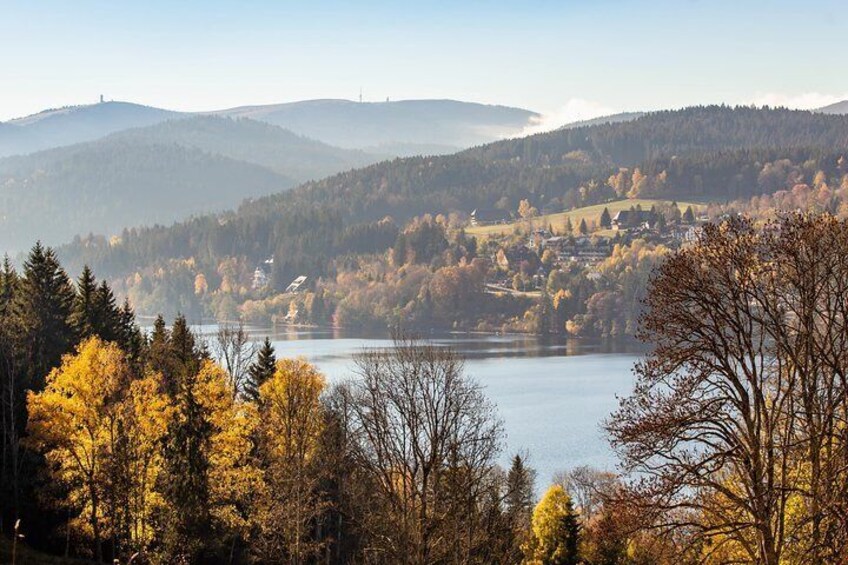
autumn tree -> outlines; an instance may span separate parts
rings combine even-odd
[[[848,249],[845,223],[826,216],[789,216],[763,227],[741,217],[707,228],[697,244],[680,249],[667,259],[651,282],[641,337],[655,345],[652,353],[636,369],[638,380],[633,397],[626,399],[608,425],[614,443],[628,468],[641,474],[635,502],[666,511],[658,523],[668,528],[685,524],[716,551],[717,559],[739,559],[771,565],[783,562],[790,546],[814,557],[812,562],[827,562],[845,551],[844,521],[838,518],[845,496],[843,473],[833,454],[844,453],[845,437],[836,422],[842,419],[845,364],[846,276],[843,255]]]
[[[259,386],[260,421],[260,449],[265,488],[258,512],[260,535],[257,552],[264,561],[295,563],[304,563],[315,557],[322,548],[322,542],[312,535],[315,524],[325,507],[319,487],[322,477],[316,461],[324,425],[324,410],[320,398],[325,386],[324,377],[312,366],[303,360],[285,359],[279,361],[272,376]]]
[[[579,549],[579,524],[571,499],[561,485],[553,485],[546,492],[533,511],[531,525],[533,533],[525,548],[526,557],[525,562],[532,565],[576,565],[580,562]]]
[[[109,461],[115,454],[115,435],[120,408],[115,401],[130,377],[123,353],[115,344],[105,344],[97,338],[90,338],[80,345],[76,354],[64,357],[61,366],[49,374],[44,391],[30,393],[28,398],[29,418],[29,441],[45,454],[55,477],[68,487],[86,515],[84,532],[92,538],[93,552],[98,561],[102,561],[104,531],[114,525],[104,520],[107,509],[103,494],[110,492]]]

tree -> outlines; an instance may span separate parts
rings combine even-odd
[[[695,222],[695,218],[693,210],[691,206],[687,206],[687,207],[683,214],[681,219],[684,224],[692,224]]]
[[[114,400],[119,396],[121,388],[129,381],[129,370],[125,362],[123,353],[115,344],[106,344],[95,337],[82,342],[75,355],[65,356],[61,366],[49,374],[44,391],[30,393],[28,399],[30,441],[44,452],[54,471],[55,477],[77,494],[87,512],[87,532],[93,540],[93,552],[98,561],[102,561],[104,522],[104,492],[109,490],[108,460],[114,453],[114,433],[119,409]]]
[[[533,512],[532,521],[532,536],[527,546],[526,553],[526,561],[530,564],[537,565],[577,565],[580,561],[579,550],[579,524],[570,498],[561,485],[553,485],[545,493]]]
[[[76,293],[73,302],[72,310],[69,321],[74,328],[78,337],[84,339],[96,335],[98,325],[95,307],[95,296],[97,292],[97,285],[96,280],[90,268],[86,264],[78,280],[76,288]]]
[[[635,368],[638,378],[633,397],[625,400],[607,426],[627,468],[642,474],[633,502],[654,509],[668,528],[685,524],[714,548],[753,562],[774,565],[781,562],[789,539],[805,540],[821,556],[840,551],[840,536],[831,537],[831,548],[822,547],[824,531],[843,527],[822,518],[821,502],[839,504],[823,493],[845,493],[828,453],[845,439],[830,432],[834,416],[845,411],[834,403],[844,385],[838,374],[844,374],[843,342],[844,297],[848,296],[841,254],[848,250],[845,224],[830,217],[791,216],[760,230],[750,219],[737,218],[716,226],[707,226],[698,244],[678,250],[662,264],[649,286],[646,315],[640,337],[655,345],[652,353]],[[801,469],[813,479],[808,488],[809,520],[788,514],[807,496],[796,497]]]
[[[510,562],[520,562],[522,555],[522,548],[528,541],[534,504],[535,471],[526,465],[524,458],[517,454],[513,458],[506,479],[506,491],[504,497],[506,519],[509,525],[511,535]]]
[[[168,426],[167,438],[163,451],[164,463],[157,487],[163,495],[166,505],[166,522],[168,526],[163,537],[163,550],[168,559],[190,563],[200,562],[206,552],[206,545],[212,533],[209,476],[209,452],[213,430],[208,409],[198,397],[198,374],[187,371],[178,382],[179,388],[173,393],[175,413]]]
[[[487,492],[488,478],[500,446],[502,427],[477,384],[462,376],[462,363],[454,352],[400,337],[389,351],[367,351],[357,358],[358,378],[345,388],[345,408],[351,436],[353,455],[364,480],[371,486],[370,498],[360,519],[370,550],[384,562],[402,562],[421,565],[460,555],[473,555],[487,545],[480,508]]]
[[[266,488],[259,512],[261,543],[260,558],[267,560],[281,560],[292,563],[302,563],[316,556],[322,547],[321,541],[311,536],[312,526],[324,510],[324,503],[319,488],[322,477],[318,471],[316,461],[324,425],[324,411],[320,398],[325,386],[324,377],[312,366],[301,360],[284,359],[278,362],[274,375],[260,386],[261,435],[260,446]]]
[[[180,389],[174,401],[174,416],[171,420],[164,449],[164,470],[160,475],[159,486],[166,503],[166,525],[163,529],[164,554],[170,561],[203,562],[225,551],[224,541],[228,543],[229,553],[233,553],[239,540],[245,537],[250,526],[249,517],[250,502],[259,490],[260,474],[251,458],[252,446],[251,437],[255,434],[256,416],[254,406],[234,400],[226,371],[209,360],[201,360],[199,370],[184,373],[180,381]]]
[[[523,219],[531,219],[538,216],[538,210],[530,204],[528,200],[524,199],[519,202],[518,212],[519,216]]]
[[[25,356],[24,366],[28,372],[29,388],[38,391],[43,387],[43,380],[50,370],[60,364],[62,355],[70,350],[74,342],[74,332],[69,322],[74,296],[72,284],[59,263],[53,250],[36,243],[25,262],[14,306],[15,322],[19,328],[19,345]]]
[[[276,360],[275,351],[270,339],[266,337],[257,354],[257,358],[250,366],[244,388],[245,397],[255,402],[260,398],[259,391],[262,385],[275,375],[276,367]]]
[[[256,347],[245,330],[242,322],[235,326],[225,323],[220,324],[212,346],[216,357],[222,364],[228,375],[234,397],[245,392],[245,381],[249,375],[252,360],[256,352]]]
[[[611,222],[612,220],[609,210],[605,207],[602,213],[599,221],[599,225],[604,229],[610,229],[612,226]]]
[[[580,222],[578,230],[581,235],[586,235],[588,232],[588,227],[585,218],[582,218]]]

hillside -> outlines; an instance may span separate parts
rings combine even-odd
[[[325,177],[345,170],[363,166],[382,160],[382,156],[361,151],[343,149],[300,136],[282,128],[265,123],[243,118],[232,119],[212,116],[196,116],[187,118],[169,120],[158,125],[130,130],[114,134],[102,142],[130,142],[188,147],[246,162],[259,165],[301,182]]]
[[[569,220],[573,228],[578,227],[581,221],[586,221],[588,225],[593,222],[597,223],[604,209],[608,210],[611,216],[622,210],[628,210],[632,207],[640,207],[644,210],[649,210],[654,206],[669,204],[673,201],[654,199],[641,199],[637,198],[620,200],[577,208],[569,211],[538,216],[528,221],[518,221],[509,223],[468,227],[465,232],[471,236],[483,238],[508,235],[514,232],[519,225],[528,224],[535,228],[546,228],[551,227],[558,232],[563,232]],[[680,201],[676,203],[682,214],[690,205],[695,211],[700,204]]]
[[[422,146],[428,154],[435,147],[442,148],[437,152],[448,152],[489,142],[521,132],[538,114],[522,109],[446,100],[410,100],[391,102],[368,102],[362,103],[345,100],[311,100],[284,104],[241,107],[215,112],[220,115],[249,118],[274,124],[311,138],[342,147],[377,150],[388,154],[409,155],[419,151],[414,146]]]
[[[826,114],[848,114],[848,100],[838,102],[819,109],[816,111]]]
[[[0,128],[0,157],[12,155],[20,155],[42,150],[94,140],[117,131],[156,124],[180,114],[157,108],[124,102],[103,102],[103,103],[48,110],[2,124],[6,128]]]
[[[841,178],[839,157],[848,149],[848,117],[782,110],[718,107],[703,107],[650,114],[631,122],[562,130],[522,139],[504,141],[449,156],[388,161],[307,184],[292,191],[244,203],[236,213],[195,218],[172,227],[130,230],[121,245],[111,246],[93,239],[60,250],[72,271],[87,262],[109,276],[118,276],[140,267],[164,264],[170,259],[190,258],[214,268],[226,257],[242,258],[250,264],[274,256],[276,280],[290,282],[292,274],[329,275],[335,271],[334,258],[365,250],[379,251],[386,248],[381,219],[389,215],[398,225],[424,213],[468,213],[475,208],[501,207],[514,211],[523,198],[545,215],[628,197],[686,201],[730,200],[789,189],[799,182],[812,182],[812,174],[821,169],[831,178]]]
[[[172,222],[193,214],[206,213],[232,207],[244,198],[282,190],[295,184],[292,179],[256,165],[178,145],[150,144],[132,140],[109,140],[64,147],[21,157],[10,157],[0,161],[0,240],[4,251],[19,251],[28,247],[38,238],[47,244],[58,244],[80,234],[93,232],[107,235],[119,233],[124,226]]]

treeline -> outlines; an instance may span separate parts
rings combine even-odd
[[[0,352],[2,359],[2,531],[46,552],[126,563],[506,563],[605,563],[603,555],[627,556],[628,533],[602,528],[606,496],[622,486],[611,476],[584,470],[564,478],[535,505],[534,472],[519,455],[505,472],[497,464],[504,440],[502,424],[478,384],[463,375],[462,360],[453,351],[397,336],[394,349],[363,352],[357,359],[355,378],[331,388],[316,368],[301,360],[277,358],[267,338],[258,352],[241,328],[223,327],[210,343],[196,337],[181,316],[169,328],[160,316],[147,336],[140,332],[128,307],[116,308],[109,289],[88,271],[73,285],[50,250],[36,245],[19,276],[6,261],[0,280]],[[648,543],[637,546],[654,556]],[[577,508],[569,492],[582,501]]]

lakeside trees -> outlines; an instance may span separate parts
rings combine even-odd
[[[705,558],[714,562],[799,563],[837,563],[846,556],[845,488],[848,439],[845,434],[846,400],[846,334],[848,285],[848,223],[826,215],[792,215],[760,227],[749,219],[736,219],[706,229],[699,243],[670,255],[650,284],[642,337],[654,345],[653,353],[635,369],[638,377],[635,392],[610,419],[608,427],[627,467],[641,476],[632,493],[634,503],[655,512],[651,526],[668,531],[687,529]]]

